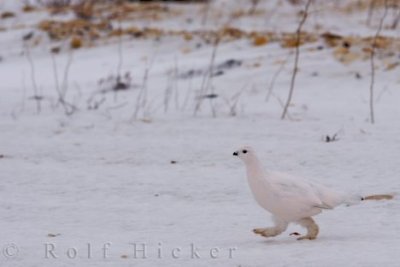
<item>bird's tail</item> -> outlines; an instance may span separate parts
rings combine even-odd
[[[391,194],[377,194],[365,196],[355,195],[351,195],[346,197],[343,202],[346,206],[350,206],[358,204],[363,201],[368,200],[373,200],[377,201],[384,200],[392,200],[398,194],[394,193],[389,193]]]
[[[384,200],[390,200],[394,198],[395,196],[395,194],[377,194],[375,195],[371,195],[365,196],[361,198],[362,201],[369,200],[377,200],[375,201]]]

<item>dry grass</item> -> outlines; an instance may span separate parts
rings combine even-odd
[[[16,16],[15,13],[7,11],[6,11],[2,13],[1,13],[0,17],[2,18],[0,19],[5,19],[12,18]]]
[[[385,70],[395,69],[399,64],[394,55],[400,48],[400,39],[380,36],[374,41],[372,37],[363,38],[355,36],[344,36],[333,33],[301,32],[299,40],[295,33],[285,33],[262,31],[248,31],[230,26],[224,26],[217,30],[196,30],[192,31],[182,30],[167,30],[161,27],[143,28],[133,26],[113,28],[111,22],[131,21],[147,19],[151,21],[165,19],[183,14],[183,9],[161,3],[131,3],[124,1],[118,4],[111,4],[107,1],[97,1],[87,0],[75,5],[51,6],[47,9],[51,12],[73,12],[77,17],[68,21],[46,20],[39,23],[38,28],[47,33],[51,40],[58,41],[66,40],[72,48],[87,47],[104,43],[108,43],[110,39],[121,37],[139,39],[159,39],[165,37],[176,37],[189,42],[193,41],[212,44],[216,35],[221,37],[221,43],[245,39],[254,46],[263,46],[278,42],[282,48],[294,49],[299,46],[316,44],[321,49],[331,49],[334,57],[339,61],[345,64],[350,64],[357,60],[365,60],[369,58],[372,42],[374,42],[377,50],[377,59],[384,57]],[[372,0],[362,0],[358,1],[351,1],[344,7],[359,10],[367,9]],[[231,15],[234,19],[243,16],[251,16],[248,11],[233,11]],[[265,15],[265,11],[260,8],[250,14],[254,16]],[[380,8],[384,1],[374,0],[375,8]],[[213,10],[214,13],[221,10]],[[79,38],[79,44],[75,41]],[[315,47],[314,51],[319,51]]]
[[[106,41],[110,39],[122,36],[138,39],[157,39],[165,37],[174,37],[181,38],[185,41],[200,40],[206,43],[212,43],[215,36],[220,36],[222,42],[228,42],[243,39],[247,39],[253,46],[261,46],[276,42],[280,43],[281,47],[291,49],[307,44],[312,44],[317,43],[326,48],[332,49],[333,56],[339,61],[345,64],[349,64],[357,60],[367,60],[371,52],[372,42],[379,55],[379,51],[384,51],[386,58],[391,57],[395,58],[396,51],[400,49],[400,38],[380,36],[375,39],[370,37],[345,36],[329,33],[318,34],[309,32],[301,32],[299,41],[294,33],[282,33],[263,31],[246,31],[238,28],[230,27],[224,27],[218,30],[197,30],[193,31],[179,30],[167,30],[160,28],[146,28],[132,27],[113,29],[107,20],[96,22],[80,19],[74,19],[69,21],[64,21],[46,20],[39,23],[38,28],[47,33],[51,40],[59,41],[62,40],[71,40],[79,38],[80,42],[79,47],[86,46],[92,46],[98,41]],[[398,66],[397,61],[390,61],[386,63],[386,69],[390,70]],[[77,46],[73,45],[71,46],[77,49]]]

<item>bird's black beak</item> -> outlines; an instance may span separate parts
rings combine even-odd
[[[238,152],[235,152],[234,151],[233,156],[238,156]]]

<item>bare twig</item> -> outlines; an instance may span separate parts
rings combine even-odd
[[[378,94],[376,98],[375,97],[375,102],[378,103],[385,94],[385,93],[389,93],[390,95],[390,91],[388,87],[386,85]]]
[[[373,125],[375,123],[374,102],[374,95],[375,75],[375,57],[377,45],[377,41],[378,39],[383,26],[383,24],[388,12],[388,0],[385,0],[384,5],[385,5],[384,12],[383,16],[382,16],[376,33],[373,40],[372,44],[370,62],[371,70],[370,91],[369,100],[370,116],[370,120]]]
[[[66,100],[66,95],[68,91],[69,85],[69,71],[72,64],[73,58],[72,50],[69,55],[68,60],[64,69],[63,80],[61,85],[59,81],[57,63],[54,55],[52,54],[51,59],[52,57],[53,70],[55,82],[55,88],[58,95],[58,100],[56,105],[61,104],[64,109],[65,114],[68,116],[72,115],[77,109],[77,107]]]
[[[94,95],[88,99],[87,102],[87,106],[89,110],[95,110],[99,109],[101,105],[105,103],[106,99],[104,96],[100,96],[102,97],[98,99],[95,99],[96,95]]]
[[[395,11],[396,12],[397,12],[390,28],[393,30],[396,29],[400,21],[400,5],[398,5],[394,7]]]
[[[269,85],[268,89],[268,93],[267,93],[265,101],[268,102],[270,98],[273,91],[273,90],[276,80],[282,71],[283,71],[286,64],[290,55],[290,53],[285,60],[281,62],[280,66],[274,74]]]
[[[66,95],[68,91],[69,87],[69,74],[70,68],[72,64],[73,60],[73,52],[71,51],[69,55],[67,63],[65,67],[64,72],[62,87],[61,86],[62,92],[62,100],[61,98],[62,103],[64,106],[67,115],[71,115],[75,110],[76,108],[72,105],[66,102]]]
[[[212,0],[208,0],[210,1],[206,1],[205,3],[202,19],[202,24],[203,26],[207,23],[209,14],[211,8]]]
[[[251,0],[251,7],[248,12],[249,16],[250,15],[254,14],[260,1],[261,0]]]
[[[147,86],[150,69],[151,69],[154,59],[147,65],[143,77],[142,85],[140,90],[136,99],[136,103],[134,112],[131,118],[131,121],[137,120],[139,115],[139,111],[140,113],[141,109],[144,116],[145,114],[147,103]]]
[[[58,74],[57,62],[56,61],[54,53],[51,53],[52,64],[54,77],[55,84],[55,88],[57,93],[59,102],[62,97],[60,86]]]
[[[341,128],[332,135],[327,135],[323,136],[322,140],[327,143],[339,141],[340,140],[339,138],[339,134],[342,134],[344,132],[343,128]]]
[[[129,102],[124,102],[115,106],[109,107],[104,110],[104,114],[108,119],[112,119],[112,111],[116,110],[121,109],[129,104],[127,103]]]
[[[245,86],[243,86],[241,90],[229,98],[226,98],[225,96],[224,100],[227,105],[229,109],[229,115],[233,117],[237,115],[237,106],[239,102],[239,100],[242,94],[245,90],[247,86],[246,84]]]
[[[123,63],[123,51],[122,32],[121,19],[118,19],[118,29],[119,33],[118,38],[118,56],[117,73],[117,77],[118,81],[117,81],[118,83],[121,75],[121,71]]]
[[[43,99],[43,98],[40,94],[38,85],[37,84],[36,79],[35,66],[33,60],[31,56],[29,44],[25,44],[25,53],[30,66],[31,74],[31,80],[34,93],[32,99],[36,101],[36,112],[39,114],[41,111],[41,102]]]
[[[16,106],[11,113],[11,117],[15,120],[18,118],[19,114],[21,114],[25,109],[26,91],[26,83],[25,72],[22,72],[22,91],[21,102],[18,104]]]
[[[175,106],[176,110],[179,110],[180,106],[179,95],[179,81],[178,76],[179,78],[179,72],[178,61],[176,57],[175,56],[174,63],[173,80],[173,86],[175,93]]]
[[[168,112],[170,99],[172,94],[173,86],[173,77],[171,76],[175,75],[173,73],[169,73],[168,78],[168,80],[166,88],[164,94],[164,113],[166,114]]]
[[[368,7],[367,25],[368,26],[370,26],[374,10],[376,4],[376,0],[371,0]]]
[[[221,37],[219,33],[216,33],[214,41],[213,48],[211,56],[208,70],[205,73],[203,77],[201,86],[199,92],[197,102],[195,106],[194,115],[196,116],[201,107],[201,105],[204,99],[204,96],[210,88],[213,90],[212,81],[213,74],[214,70],[214,65],[217,52],[219,44],[221,40]],[[214,111],[213,109],[213,116],[215,116]],[[211,103],[212,106],[212,99],[210,99]]]
[[[121,16],[119,13],[118,18],[118,60],[116,72],[117,72],[116,75],[115,87],[119,86],[122,82],[122,75],[123,57],[123,48],[122,31]],[[114,90],[114,102],[118,101],[117,100],[117,98],[118,90]]]
[[[192,84],[193,81],[192,78],[190,78],[188,86],[187,86],[185,98],[184,98],[181,110],[186,110],[186,108],[189,102],[189,99],[191,95],[193,87]]]
[[[179,110],[179,102],[178,81],[178,69],[177,60],[175,56],[174,64],[174,68],[168,74],[168,81],[167,86],[165,90],[164,97],[164,113],[167,113],[168,111],[171,98],[174,94],[175,108],[177,110]]]
[[[217,97],[217,94],[215,94],[215,89],[214,85],[212,85],[210,86],[211,90],[210,94],[208,94],[208,97],[211,110],[212,115],[214,118],[217,117],[216,107],[215,107],[213,99],[214,99],[216,95]]]
[[[65,67],[64,72],[62,85],[61,90],[63,98],[64,100],[67,92],[69,84],[68,85],[69,77],[69,71],[72,64],[73,58],[73,53],[71,50],[68,57],[68,60]]]
[[[296,39],[295,56],[294,65],[291,82],[288,97],[281,116],[281,120],[285,119],[289,106],[291,103],[291,101],[294,89],[295,81],[297,74],[298,70],[298,66],[300,51],[300,44],[301,30],[308,16],[308,11],[311,4],[312,0],[308,0],[305,6],[305,10],[303,11],[303,15],[296,32]]]
[[[282,99],[279,98],[276,94],[272,93],[271,96],[275,98],[280,106],[282,107],[280,108],[284,108],[285,106],[285,104]],[[291,115],[288,109],[286,116],[290,121],[293,121],[294,120]]]

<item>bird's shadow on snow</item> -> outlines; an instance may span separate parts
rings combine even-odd
[[[287,237],[289,238],[273,239],[269,239],[259,240],[258,243],[270,246],[287,245],[313,245],[317,244],[319,245],[323,244],[340,243],[345,243],[357,241],[361,242],[370,240],[374,239],[370,236],[359,236],[339,235],[331,235],[327,236],[323,236],[319,237],[315,240],[297,240],[294,236],[293,238]]]

